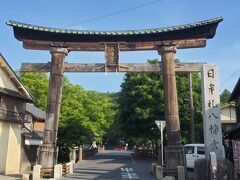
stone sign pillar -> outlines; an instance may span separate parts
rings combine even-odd
[[[44,133],[43,145],[39,147],[39,157],[38,161],[41,166],[42,164],[42,168],[49,169],[53,169],[54,165],[57,164],[58,147],[56,146],[57,138],[58,123],[59,121],[60,107],[62,91],[63,74],[64,68],[64,61],[65,57],[68,53],[68,50],[66,48],[56,47],[52,47],[50,51],[52,55],[51,64],[50,78],[49,82],[48,101],[45,124]]]
[[[209,159],[209,156],[210,152],[215,152],[217,156],[218,159],[222,159],[225,158],[224,150],[222,140],[222,133],[220,109],[220,99],[218,85],[218,81],[217,66],[215,65],[203,65],[202,68],[202,94],[203,120],[204,132],[205,152],[206,158]]]
[[[169,169],[176,169],[177,171],[177,166],[185,166],[185,159],[184,148],[181,142],[180,123],[179,118],[178,107],[178,103],[176,83],[176,76],[174,68],[175,64],[174,58],[174,54],[176,51],[176,47],[172,45],[162,45],[164,46],[159,46],[159,47],[158,51],[161,56],[163,68],[163,78],[164,94],[165,116],[166,123],[167,141],[167,146],[165,149],[166,163],[166,167]]]

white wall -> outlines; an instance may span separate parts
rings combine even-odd
[[[11,124],[7,123],[0,122],[0,173],[5,173],[6,164],[7,150],[8,145],[9,129],[9,125]]]
[[[221,122],[224,123],[236,123],[236,115],[235,108],[233,107],[228,107],[221,109]]]
[[[9,174],[19,173],[20,167],[21,147],[21,129],[19,125],[15,123],[0,122],[0,170],[2,173]]]
[[[1,66],[0,69],[0,87],[10,89],[14,91],[18,91],[12,81],[6,74],[2,68]]]

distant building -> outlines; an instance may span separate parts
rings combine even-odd
[[[23,132],[22,133],[22,141],[21,162],[21,167],[20,172],[26,172],[32,170],[32,167],[36,164],[37,156],[37,150],[38,146],[42,144],[43,134],[46,116],[46,113],[33,105],[34,104],[26,103],[26,109],[25,107],[26,112],[28,115],[29,123],[27,123],[25,129],[22,128]],[[27,127],[27,126],[29,126],[31,127]]]
[[[2,55],[0,53],[0,163],[0,173],[5,174],[13,174],[22,172],[30,170],[31,166],[34,162],[36,158],[36,152],[37,146],[32,147],[32,140],[28,145],[27,143],[29,139],[35,139],[38,145],[42,138],[42,134],[34,131],[34,124],[40,132],[42,129],[42,125],[37,124],[41,122],[44,123],[44,119],[43,116],[37,120],[38,117],[33,113],[29,111],[27,103],[33,103],[33,99],[24,86]]]
[[[232,140],[233,139],[240,139],[240,77],[232,92],[229,99],[229,102],[235,102],[236,106],[235,108],[236,112],[236,125],[231,129],[227,131],[228,136],[230,136]]]
[[[237,122],[236,115],[236,105],[232,103],[233,104],[228,104],[222,107],[221,108],[221,122],[222,124],[223,132],[228,132],[226,131],[230,130],[235,127],[235,126]]]

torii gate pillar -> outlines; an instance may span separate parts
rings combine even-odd
[[[166,124],[167,140],[167,147],[165,148],[166,164],[167,169],[177,169],[177,166],[185,166],[186,162],[185,158],[184,149],[183,145],[181,143],[181,139],[180,126],[178,108],[178,103],[176,83],[176,76],[174,66],[175,62],[174,61],[174,53],[176,52],[176,48],[175,46],[170,44],[171,45],[165,45],[159,46],[158,51],[161,56],[163,66],[163,75],[164,93],[165,115]]]
[[[42,168],[45,169],[53,170],[54,165],[57,164],[58,148],[56,145],[57,141],[57,134],[59,118],[62,92],[63,75],[64,69],[64,61],[65,57],[68,53],[68,50],[65,48],[57,47],[53,47],[49,50],[52,55],[51,62],[51,67],[49,85],[48,98],[48,102],[46,114],[46,119],[45,123],[44,132],[43,145],[39,147],[39,154],[38,161],[41,166],[42,164]]]

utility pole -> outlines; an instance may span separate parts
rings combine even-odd
[[[193,99],[192,84],[192,74],[190,71],[189,76],[189,94],[190,98],[189,96],[190,109],[190,113],[191,127],[191,142],[194,143],[195,143],[195,129],[194,116],[194,112]]]

